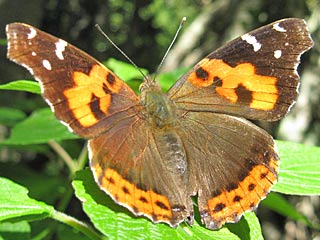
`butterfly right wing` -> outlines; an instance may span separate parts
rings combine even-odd
[[[191,70],[178,80],[168,92],[168,96],[175,102],[179,109],[190,111],[201,111],[218,112],[242,117],[250,119],[273,121],[278,120],[288,112],[294,103],[298,93],[299,77],[297,70],[301,55],[312,47],[313,43],[305,21],[301,19],[290,18],[277,21],[247,33],[216,50],[203,59]]]
[[[183,142],[188,160],[188,175],[189,177],[188,188],[190,195],[197,196],[197,203],[202,223],[209,229],[215,229],[219,228],[227,222],[238,222],[245,212],[254,210],[262,199],[266,197],[273,185],[277,180],[279,164],[279,159],[274,141],[270,135],[266,132],[245,119],[224,114],[205,112],[187,112],[181,120],[181,126],[177,131]]]

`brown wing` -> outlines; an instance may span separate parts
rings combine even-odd
[[[186,74],[169,90],[168,95],[178,106],[178,108],[194,111],[205,111],[226,113],[251,119],[255,119],[272,121],[277,120],[286,114],[295,101],[297,94],[297,88],[299,84],[299,76],[297,72],[297,67],[300,61],[300,55],[313,46],[313,42],[308,31],[305,21],[301,19],[284,19],[257,29],[242,36],[234,40],[210,54],[196,65],[193,69]]]
[[[102,190],[112,197],[115,202],[126,207],[136,215],[143,215],[155,222],[164,222],[175,228],[179,223],[188,219],[192,225],[193,219],[193,208],[191,199],[188,193],[188,181],[187,174],[181,172],[184,168],[175,162],[171,161],[167,151],[164,151],[166,140],[175,136],[174,132],[154,131],[146,126],[146,122],[142,120],[138,117],[127,119],[123,126],[117,125],[99,137],[89,141],[90,163],[96,181]]]
[[[83,137],[87,138],[96,136],[110,128],[115,124],[121,123],[123,119],[134,115],[137,110],[138,98],[134,92],[112,72],[86,53],[82,51],[61,39],[55,37],[27,24],[17,23],[8,24],[6,28],[8,43],[8,58],[28,69],[40,83],[43,96],[58,118],[76,133]]]
[[[188,186],[191,193],[198,196],[198,205],[201,218],[203,223],[210,229],[220,228],[226,222],[237,222],[245,211],[253,210],[258,204],[260,200],[264,199],[277,179],[279,160],[272,137],[264,131],[248,121],[244,119],[222,114],[197,112],[188,112],[181,121],[182,127],[177,131],[184,144],[188,161],[189,175],[190,176]]]

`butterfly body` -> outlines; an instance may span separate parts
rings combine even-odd
[[[245,34],[213,52],[199,62],[173,85],[167,93],[163,93],[156,82],[147,78],[141,87],[141,95],[137,96],[133,91],[110,70],[87,54],[68,43],[28,25],[20,23],[12,23],[7,26],[8,46],[8,57],[29,70],[41,84],[43,96],[58,118],[75,133],[90,140],[88,144],[90,164],[96,182],[114,201],[127,208],[136,215],[143,215],[155,222],[164,222],[173,227],[184,221],[193,224],[194,218],[194,207],[191,197],[195,195],[202,223],[209,229],[217,229],[227,222],[237,222],[244,212],[255,209],[260,201],[265,198],[273,185],[277,180],[279,169],[279,158],[273,138],[269,134],[246,119],[274,121],[279,119],[287,113],[295,102],[299,80],[297,69],[301,54],[311,48],[313,43],[304,20],[291,18],[280,20]]]

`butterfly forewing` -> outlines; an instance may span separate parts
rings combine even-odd
[[[17,23],[8,24],[6,30],[8,38],[8,58],[25,67],[34,75],[39,82],[41,86],[43,96],[58,118],[77,134],[84,137],[91,137],[96,136],[111,127],[116,123],[121,124],[122,119],[135,115],[137,111],[132,109],[137,108],[138,102],[138,98],[134,92],[112,72],[89,55],[61,39],[55,37],[27,24]]]
[[[180,108],[193,111],[205,111],[226,113],[251,119],[265,120],[272,121],[277,120],[286,114],[295,101],[299,84],[299,76],[297,72],[297,67],[300,61],[300,55],[313,46],[313,42],[308,31],[305,21],[301,19],[284,19],[262,27],[243,35],[220,48],[210,54],[202,60],[190,71],[185,75],[169,90],[168,94]]]

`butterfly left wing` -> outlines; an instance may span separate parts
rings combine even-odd
[[[110,70],[86,53],[61,39],[57,38],[34,27],[23,23],[12,23],[7,25],[6,29],[8,41],[8,58],[28,69],[33,74],[40,84],[43,96],[57,117],[73,131],[80,136],[88,138],[96,136],[112,128],[115,123],[121,124],[127,118],[136,116],[139,106],[138,98],[134,91],[122,81]]]
[[[12,60],[28,69],[38,80],[42,88],[42,94],[58,118],[68,125],[74,132],[83,137],[90,138],[88,146],[90,163],[97,184],[119,204],[124,206],[137,215],[144,215],[156,222],[165,222],[174,227],[189,217],[193,217],[192,201],[187,196],[187,178],[176,174],[168,174],[166,152],[159,150],[159,140],[162,147],[167,145],[165,141],[167,136],[159,136],[163,132],[153,131],[143,115],[139,99],[135,93],[111,71],[87,54],[66,42],[29,25],[17,23],[7,25],[8,47],[8,57]]]
[[[172,149],[179,149],[179,142],[177,136],[174,131],[161,131],[151,128],[146,120],[136,117],[134,118],[126,119],[124,126],[118,124],[113,128],[104,134],[96,138],[89,140],[90,165],[96,181],[102,190],[106,192],[115,202],[127,208],[134,214],[138,216],[143,215],[147,217],[154,222],[163,222],[168,224],[173,227],[177,227],[179,223],[188,220],[191,225],[193,222],[193,204],[188,191],[189,187],[187,174],[180,174],[185,169],[183,164],[179,167],[175,157],[168,152],[168,141],[173,144]]]
[[[297,96],[297,88],[299,85],[299,76],[297,72],[297,67],[300,61],[300,56],[314,45],[304,20],[291,18],[280,20],[262,27],[243,35],[218,49],[199,62],[195,67],[186,74],[168,91],[168,95],[176,104],[178,108],[190,111],[199,111],[220,112],[252,119],[273,121],[279,119],[286,114],[294,103]]]

